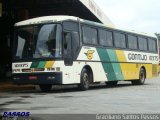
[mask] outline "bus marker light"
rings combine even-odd
[[[19,80],[21,78],[16,77],[12,78],[15,80]]]
[[[56,78],[52,76],[50,76],[49,75],[48,80],[54,80]]]
[[[29,79],[32,80],[37,80],[39,78],[36,76],[29,76]]]

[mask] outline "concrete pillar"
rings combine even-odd
[[[0,0],[0,18],[2,15],[2,2]]]

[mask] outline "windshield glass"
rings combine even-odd
[[[61,55],[62,46],[61,48],[62,34],[62,29],[61,25],[57,24],[46,24],[44,25],[39,25],[22,27],[18,28],[16,32],[16,37],[15,50],[14,48],[15,52],[14,58],[20,59],[31,58],[60,58],[62,54]]]

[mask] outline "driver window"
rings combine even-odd
[[[67,32],[65,32],[64,35],[64,54],[67,55],[68,50],[71,50],[71,33]]]
[[[46,41],[46,45],[48,46],[48,50],[51,54],[52,52],[53,57],[54,56],[56,49],[56,27],[54,27],[50,33],[48,37],[48,41]]]

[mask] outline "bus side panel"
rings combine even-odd
[[[80,52],[76,62],[75,63],[74,68],[75,70],[73,71],[76,71],[76,77],[74,78],[81,77],[79,76],[81,73],[82,69],[86,66],[87,66],[91,67],[93,74],[93,82],[108,81],[105,70],[104,71],[103,66],[100,59],[99,54],[95,47],[87,47],[83,46]]]
[[[124,80],[138,79],[139,77],[139,69],[135,63],[131,63],[127,62],[126,57],[124,53],[124,51],[120,50],[116,50],[117,57],[119,62],[120,62],[121,70],[124,77]]]
[[[153,71],[152,66],[154,65],[150,64],[140,64],[139,67],[139,69],[143,67],[145,68],[146,72],[146,78],[152,78],[153,76]]]
[[[153,64],[152,67],[152,77],[158,77],[159,75],[159,65],[157,64]]]
[[[152,69],[146,64],[142,65],[138,63],[131,62],[127,62],[127,59],[125,53],[124,55],[124,51],[120,50],[116,50],[117,58],[118,56],[118,61],[120,62],[121,70],[123,74],[124,78],[124,80],[130,80],[139,79],[139,72],[141,67],[143,66],[145,67],[147,71],[146,70],[147,76],[148,77],[152,75],[149,73],[152,73],[148,71]]]
[[[158,70],[157,71],[158,68],[154,66],[157,64],[157,59],[150,60],[152,59],[149,58],[157,58],[157,54],[147,53],[140,52],[126,51],[122,50],[118,50],[103,48],[86,47],[82,47],[82,49],[78,58],[78,60],[83,61],[91,67],[93,71],[94,79],[95,82],[98,81],[103,81],[101,77],[99,80],[98,80],[98,76],[102,76],[101,75],[108,77],[106,79],[106,81],[127,80],[132,80],[139,79],[139,74],[141,67],[144,67],[146,71],[146,78],[151,78],[155,76],[157,76]],[[102,66],[100,67],[99,63]],[[98,66],[99,64],[99,67],[96,66]],[[99,70],[96,69],[98,68]]]
[[[128,80],[137,79],[139,78],[139,69],[136,64],[132,63],[120,63],[123,75],[124,76],[124,80]]]
[[[125,62],[129,65],[122,65],[123,70],[121,70],[125,73],[123,74],[126,74],[126,71],[131,72],[130,74],[131,74],[135,71],[137,73],[135,73],[137,77],[133,78],[135,79],[139,79],[139,73],[141,68],[144,67],[146,72],[146,78],[152,78],[157,76],[158,75],[158,71],[157,68],[158,70],[157,64],[158,66],[158,54],[151,53],[141,52],[125,51],[123,51],[124,53],[125,58],[126,56],[126,60]],[[124,56],[123,55],[118,53],[120,53],[120,51],[117,51],[117,57],[118,55],[120,59],[120,56]],[[126,77],[126,81],[128,79],[130,79],[130,75],[125,75],[129,77]],[[134,66],[130,66],[129,64],[130,64],[134,64]],[[120,61],[121,62],[122,62],[121,58]],[[131,70],[134,69],[133,71]]]
[[[101,63],[102,62],[89,62],[87,63],[90,67],[91,66],[93,73],[94,82],[108,81],[106,74]]]
[[[101,62],[104,70],[107,76],[108,80],[108,81],[123,80],[124,80],[124,76],[123,76],[121,67],[116,54],[116,51],[111,49],[101,48],[97,48],[97,49],[100,59]]]

